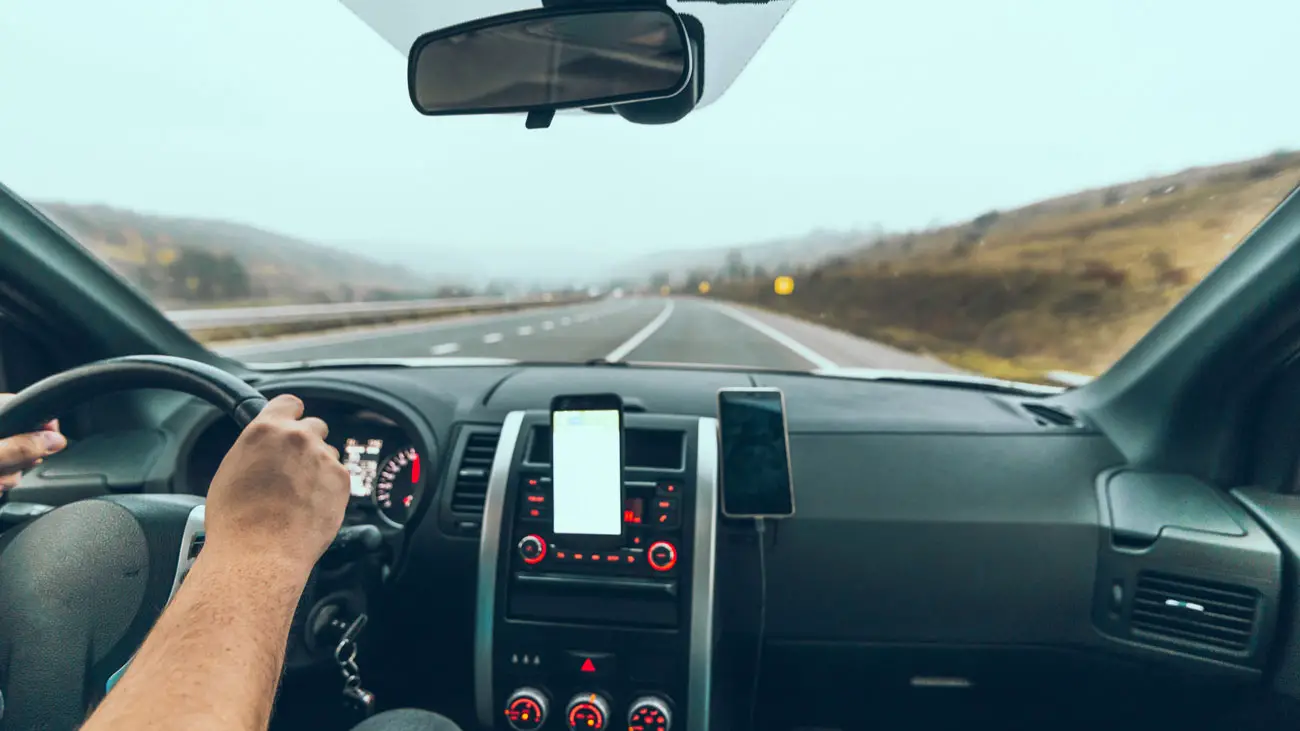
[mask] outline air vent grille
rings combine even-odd
[[[1081,425],[1079,420],[1072,414],[1058,407],[1035,403],[1022,403],[1023,407],[1040,426],[1074,428]]]
[[[492,431],[473,431],[468,433],[457,469],[451,502],[452,513],[481,515],[483,511],[490,473],[496,450],[500,432]]]
[[[1160,636],[1243,653],[1249,648],[1255,627],[1260,597],[1256,591],[1236,586],[1153,572],[1144,572],[1139,575],[1130,618],[1132,629]]]

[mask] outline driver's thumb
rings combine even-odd
[[[27,469],[38,460],[63,449],[67,443],[66,439],[60,432],[44,431],[11,437],[0,441],[0,474]]]

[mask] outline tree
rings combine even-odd
[[[214,269],[212,273],[212,291],[214,298],[222,300],[232,300],[246,298],[250,295],[251,288],[248,274],[242,264],[232,254],[224,254],[214,258]]]
[[[693,291],[697,290],[700,283],[704,281],[708,281],[710,276],[707,271],[701,269],[697,269],[690,272],[686,277],[685,284],[688,290]]]
[[[222,301],[246,298],[252,295],[252,283],[246,269],[234,255],[228,253],[216,254],[205,249],[191,248],[182,248],[174,259],[165,268],[168,282],[167,293],[174,298],[191,301]]]
[[[972,222],[973,228],[981,233],[987,232],[992,226],[999,219],[1001,214],[997,210],[993,210],[976,217]]]
[[[743,255],[739,249],[733,249],[727,254],[722,274],[728,279],[735,280],[744,279],[749,276],[749,271],[744,261]]]
[[[851,261],[849,257],[844,255],[838,255],[827,258],[821,265],[818,270],[824,270],[828,272],[839,272],[849,268]]]
[[[670,284],[671,277],[669,273],[664,271],[656,271],[650,275],[648,282],[650,287],[654,289],[658,289]]]

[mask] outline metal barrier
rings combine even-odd
[[[579,301],[584,298],[564,298],[547,295],[530,297],[477,297],[378,302],[366,302],[179,310],[168,311],[166,315],[175,323],[188,330],[196,330],[345,321],[390,317],[402,317],[453,311],[493,310],[510,307]]]

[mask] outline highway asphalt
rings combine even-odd
[[[473,315],[438,321],[235,344],[216,344],[215,350],[246,362],[275,362],[342,358],[489,357],[536,361],[580,361],[599,358],[615,361],[704,364],[798,370],[849,368],[873,368],[955,373],[959,371],[939,361],[908,353],[809,322],[734,304],[701,298],[650,298],[613,299],[497,314]]]

